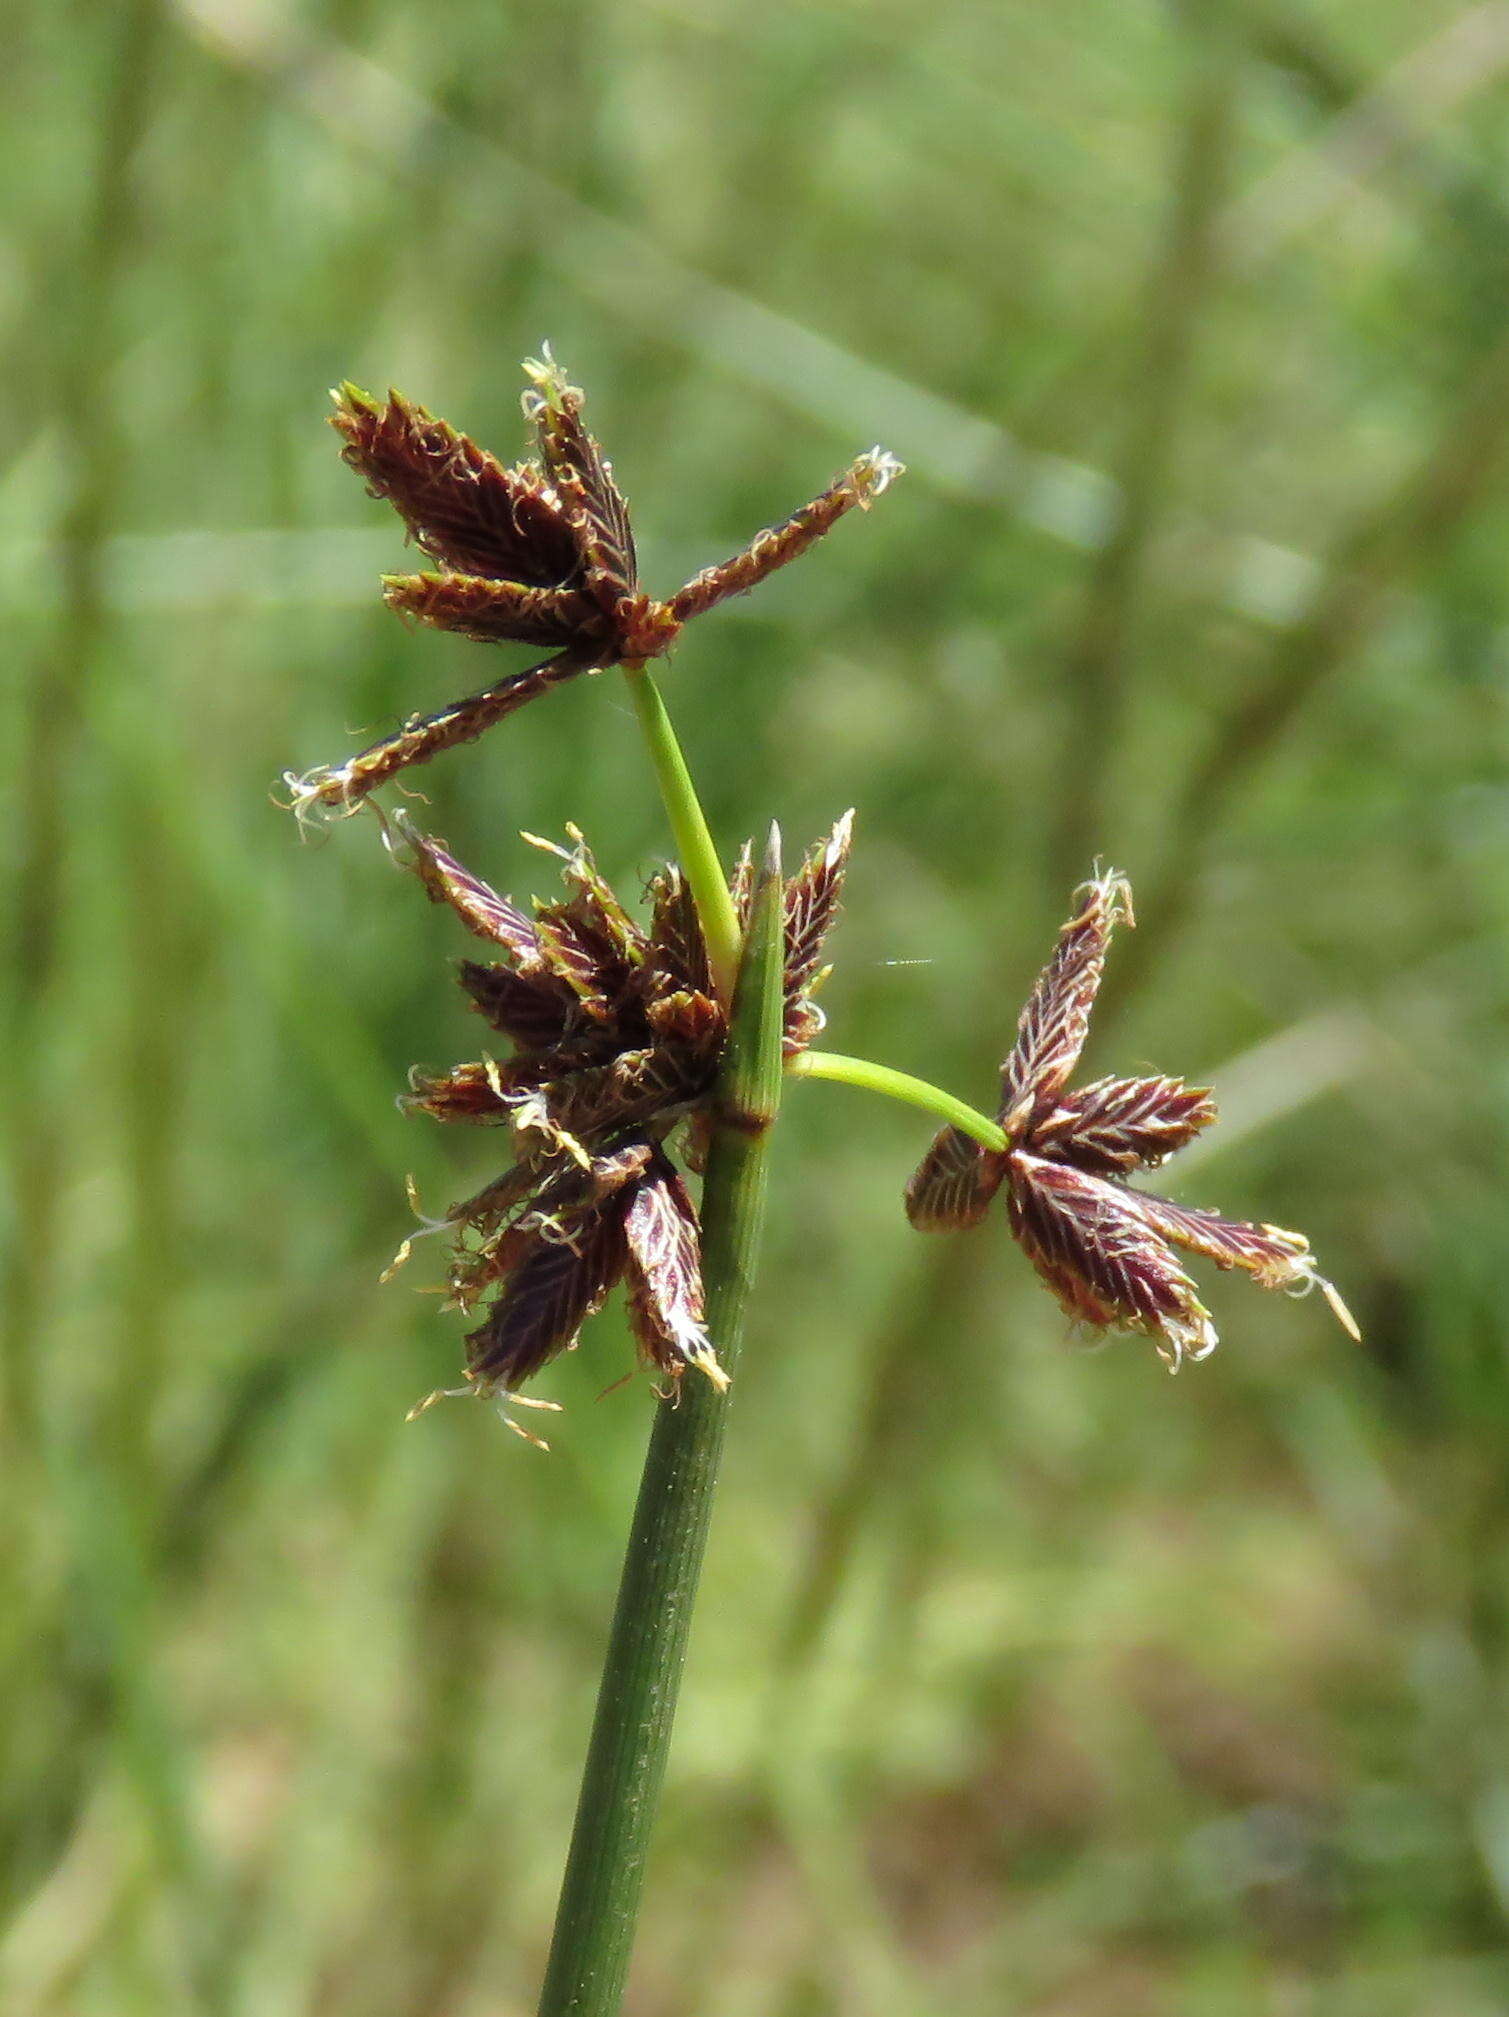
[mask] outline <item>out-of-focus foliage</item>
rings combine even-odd
[[[1117,948],[1087,1067],[1212,1078],[1229,1118],[1175,1173],[1180,1198],[1306,1229],[1368,1334],[1358,1351],[1321,1309],[1210,1284],[1223,1349],[1172,1384],[1141,1340],[1081,1355],[1000,1225],[932,1242],[905,1227],[900,1192],[930,1124],[833,1086],[796,1087],[632,1997],[641,2017],[1028,2011],[1036,2017],[1483,2017],[1509,2003],[1509,1346],[1503,1313],[1509,799],[1505,796],[1509,8],[1418,0],[1184,5],[461,0],[440,9],[292,0],[35,1],[5,48],[0,316],[7,337],[3,730],[8,1168],[0,1638],[0,2003],[19,2014],[490,2017],[531,2009],[651,1393],[607,1386],[626,1348],[609,1313],[544,1387],[569,1406],[543,1459],[476,1408],[401,1419],[460,1359],[432,1242],[388,1288],[375,1275],[406,1229],[405,1170],[432,1208],[484,1181],[496,1146],[397,1113],[405,1068],[474,1054],[476,1030],[445,975],[457,935],[385,861],[366,818],[302,849],[268,785],[486,679],[500,657],[396,624],[376,593],[403,550],[322,425],[327,384],[392,382],[507,454],[522,444],[517,358],[552,339],[634,505],[647,582],[674,586],[880,440],[911,465],[907,481],[796,569],[687,634],[665,688],[726,843],[778,816],[802,840],[857,803],[856,853],[827,1001],[832,1039],[988,1100],[1021,992],[1095,855],[1132,875],[1142,929]],[[424,775],[428,823],[519,896],[543,871],[515,834],[582,823],[616,884],[642,879],[665,842],[620,689],[580,680]]]

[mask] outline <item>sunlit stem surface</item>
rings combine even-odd
[[[740,930],[726,878],[676,734],[655,681],[644,665],[625,665],[624,670],[679,856],[703,929],[715,985],[725,1003],[731,1000],[740,956]]]
[[[785,1067],[789,1075],[827,1080],[878,1093],[934,1113],[986,1147],[999,1152],[1007,1148],[1007,1136],[999,1124],[966,1103],[928,1081],[872,1061],[834,1053],[807,1051],[791,1059]]]
[[[628,1969],[650,1839],[668,1749],[729,1407],[729,1395],[689,1368],[674,1399],[657,1408],[627,1550],[541,2002],[541,2017],[617,2017]],[[784,937],[778,836],[773,829],[733,1001],[729,1047],[714,1097],[714,1129],[701,1203],[707,1329],[726,1373],[735,1366],[763,1219],[768,1143],[780,1096]]]

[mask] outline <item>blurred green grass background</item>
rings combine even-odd
[[[1210,1077],[1230,1118],[1175,1177],[1178,1196],[1306,1229],[1368,1334],[1355,1350],[1321,1308],[1212,1284],[1223,1349],[1173,1385],[1140,1340],[1083,1356],[999,1225],[952,1243],[911,1236],[899,1200],[927,1122],[831,1086],[795,1090],[631,1998],[638,2016],[1480,2017],[1509,2008],[1509,1345],[1503,1312],[1509,798],[1505,797],[1509,374],[1509,7],[1398,0],[1159,5],[640,0],[402,8],[390,0],[37,2],[6,49],[0,309],[10,355],[0,759],[7,808],[5,1546],[0,1552],[0,2007],[18,2014],[489,2017],[532,2010],[650,1398],[643,1381],[599,1400],[627,1349],[614,1311],[541,1386],[570,1408],[541,1459],[479,1409],[402,1414],[457,1366],[461,1325],[421,1294],[437,1254],[380,1288],[412,1169],[431,1208],[489,1176],[496,1144],[397,1114],[405,1068],[474,1054],[477,1030],[447,972],[458,936],[384,861],[366,821],[303,848],[268,785],[483,681],[497,657],[395,624],[374,593],[399,532],[339,464],[322,397],[339,377],[399,386],[510,456],[522,442],[517,358],[553,340],[635,506],[647,579],[668,587],[802,500],[875,439],[910,464],[906,482],[791,572],[687,634],[664,685],[725,844],[777,817],[800,844],[856,803],[859,840],[828,998],[831,1039],[989,1100],[995,1064],[1072,887],[1098,853],[1132,874],[1142,928],[1118,946],[1087,1066]],[[431,826],[520,896],[544,867],[516,835],[584,824],[609,875],[633,887],[664,842],[623,696],[607,678],[566,688],[424,778]]]

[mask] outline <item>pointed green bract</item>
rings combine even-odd
[[[642,665],[624,668],[638,719],[680,857],[680,863],[700,918],[716,987],[723,1000],[729,1000],[740,955],[740,930],[734,903],[684,757],[659,690],[651,674]]]
[[[718,1092],[716,1110],[720,1125],[731,1124],[748,1130],[767,1129],[775,1119],[781,1095],[785,960],[784,889],[782,877],[779,827],[772,824],[757,886],[734,998],[728,1049]]]

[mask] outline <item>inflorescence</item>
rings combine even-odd
[[[728,1384],[705,1324],[698,1212],[674,1156],[696,1171],[718,1116],[719,1075],[729,1041],[729,977],[710,952],[714,912],[733,953],[748,921],[754,880],[747,846],[723,894],[722,879],[685,774],[705,866],[665,866],[650,881],[640,924],[603,879],[578,829],[558,854],[568,894],[527,912],[493,891],[402,814],[379,815],[390,851],[491,950],[489,962],[463,961],[460,984],[506,1049],[440,1073],[415,1071],[404,1104],[441,1120],[505,1128],[510,1152],[502,1173],[431,1226],[455,1235],[448,1287],[454,1307],[484,1313],[466,1345],[466,1392],[539,1407],[517,1389],[577,1341],[582,1325],[621,1281],[640,1357],[673,1391],[687,1367]],[[666,652],[685,623],[795,558],[855,506],[867,507],[901,468],[875,448],[809,504],[661,602],[642,588],[628,512],[607,460],[580,420],[583,400],[545,350],[526,370],[538,458],[510,468],[395,391],[381,404],[348,383],[334,395],[344,458],[397,513],[439,572],[386,577],[384,598],[397,612],[485,643],[525,643],[552,654],[475,695],[423,716],[344,763],[288,778],[295,812],[353,813],[376,787],[484,730],[563,679],[621,664],[644,686],[644,662]],[[1353,1336],[1357,1328],[1300,1234],[1177,1205],[1127,1181],[1163,1162],[1216,1119],[1210,1092],[1171,1077],[1106,1078],[1070,1091],[1116,922],[1133,922],[1127,879],[1109,871],[1086,883],[1018,1022],[994,1122],[914,1079],[906,1096],[967,1121],[939,1132],[905,1193],[909,1220],[924,1231],[976,1227],[1003,1186],[1012,1233],[1068,1315],[1091,1329],[1146,1333],[1171,1367],[1209,1354],[1217,1335],[1175,1248],[1291,1292],[1319,1286]],[[824,1020],[814,998],[848,863],[852,815],[846,815],[785,885],[784,1050],[788,1065],[893,1091],[902,1075],[837,1057],[802,1058]]]

